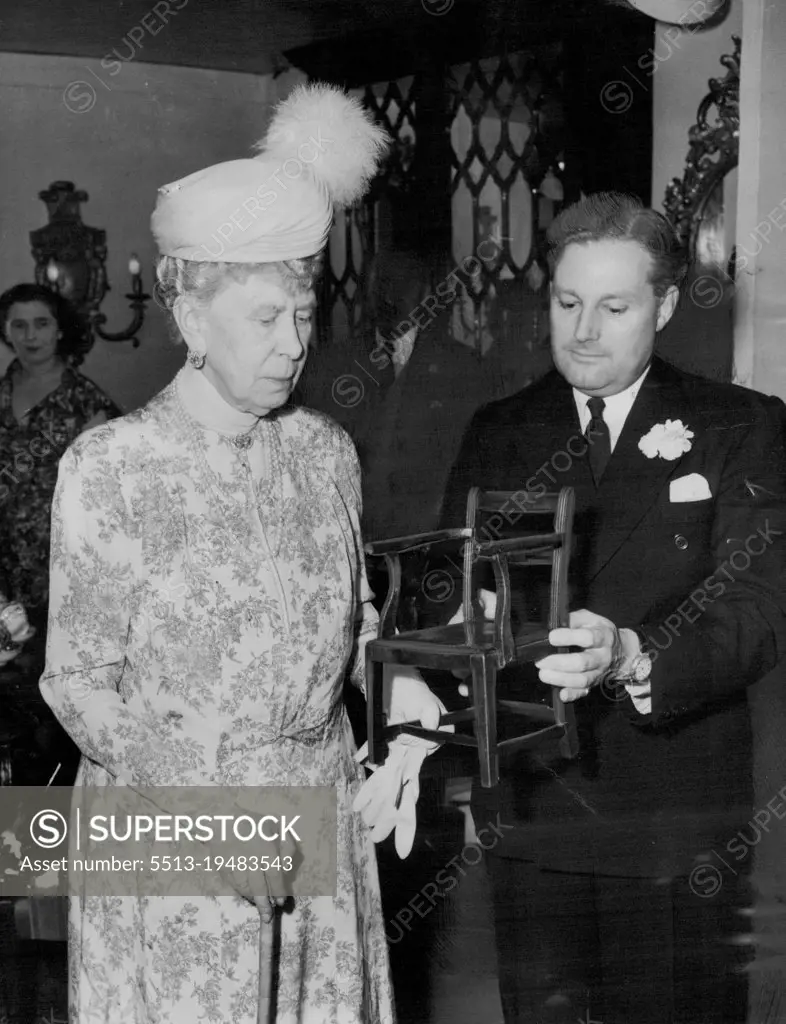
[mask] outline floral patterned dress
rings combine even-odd
[[[121,413],[118,407],[90,380],[71,367],[65,367],[59,386],[34,407],[20,424],[14,416],[12,405],[13,381],[19,362],[14,360],[0,380],[0,579],[13,599],[19,601],[30,611],[46,612],[48,584],[51,503],[56,482],[59,461],[66,449],[94,416],[103,411],[110,420]]]
[[[393,1024],[394,1016],[374,845],[351,804],[362,780],[341,691],[346,674],[363,686],[362,643],[377,629],[359,542],[359,466],[345,432],[325,416],[305,410],[287,410],[259,421],[241,442],[249,419],[227,406],[201,374],[186,366],[169,386],[141,410],[83,434],[63,457],[53,509],[50,626],[42,694],[84,754],[77,785],[280,785],[336,787],[338,813],[337,896],[302,899],[282,919],[276,1024]],[[253,1024],[270,1019],[260,962],[267,963],[271,928],[241,896],[107,898],[91,894],[88,875],[81,891],[72,891],[69,924],[71,1024]]]

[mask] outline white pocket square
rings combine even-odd
[[[669,498],[671,503],[699,501],[711,498],[712,494],[708,482],[704,476],[694,473],[679,478],[671,481]]]

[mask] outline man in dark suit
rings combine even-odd
[[[364,537],[372,540],[436,528],[448,475],[458,452],[464,432],[476,408],[503,394],[502,382],[494,377],[492,361],[453,337],[451,330],[451,310],[459,286],[455,273],[435,283],[427,261],[407,251],[381,251],[372,264],[369,286],[369,318],[375,329],[374,343],[357,373],[364,372],[366,391],[355,436],[364,473]]]
[[[605,1024],[714,1024],[746,1020],[748,877],[754,844],[751,767],[751,741],[746,691],[786,656],[786,468],[784,404],[777,398],[687,375],[653,356],[655,339],[675,310],[684,269],[671,228],[663,216],[622,194],[599,192],[563,212],[550,229],[552,372],[514,396],[480,409],[469,426],[446,492],[443,524],[462,523],[469,487],[546,492],[570,484],[577,496],[577,544],[571,563],[571,627],[551,633],[552,645],[572,648],[572,653],[550,655],[536,666],[541,690],[556,686],[576,710],[581,752],[574,762],[542,749],[503,760],[501,784],[491,791],[472,786],[476,826],[493,820],[504,835],[486,857],[493,883],[502,1000],[507,1023],[599,1021]]]

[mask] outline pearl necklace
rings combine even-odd
[[[276,558],[279,553],[283,537],[283,461],[281,453],[281,426],[277,419],[260,418],[248,432],[237,435],[229,435],[217,430],[213,431],[239,455],[255,496],[256,510],[271,557]],[[184,427],[193,452],[196,456],[211,491],[220,504],[225,504],[226,487],[211,466],[207,457],[204,438],[199,431],[211,429],[202,427],[185,409],[176,384],[173,388],[179,420]],[[253,479],[247,453],[257,439],[262,443],[267,459],[268,476],[255,483]],[[242,514],[237,510],[239,528]]]

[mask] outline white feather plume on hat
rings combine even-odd
[[[256,145],[256,156],[212,165],[161,188],[150,225],[162,254],[186,260],[259,263],[307,257],[321,251],[327,243],[335,206],[348,206],[363,197],[389,144],[389,137],[357,100],[335,87],[320,84],[299,87],[278,105],[264,139]]]
[[[306,165],[312,176],[326,188],[333,203],[339,206],[350,206],[363,196],[390,144],[390,137],[375,121],[359,100],[329,84],[300,85],[278,105],[265,136],[256,144],[257,158],[280,160],[294,159]]]

